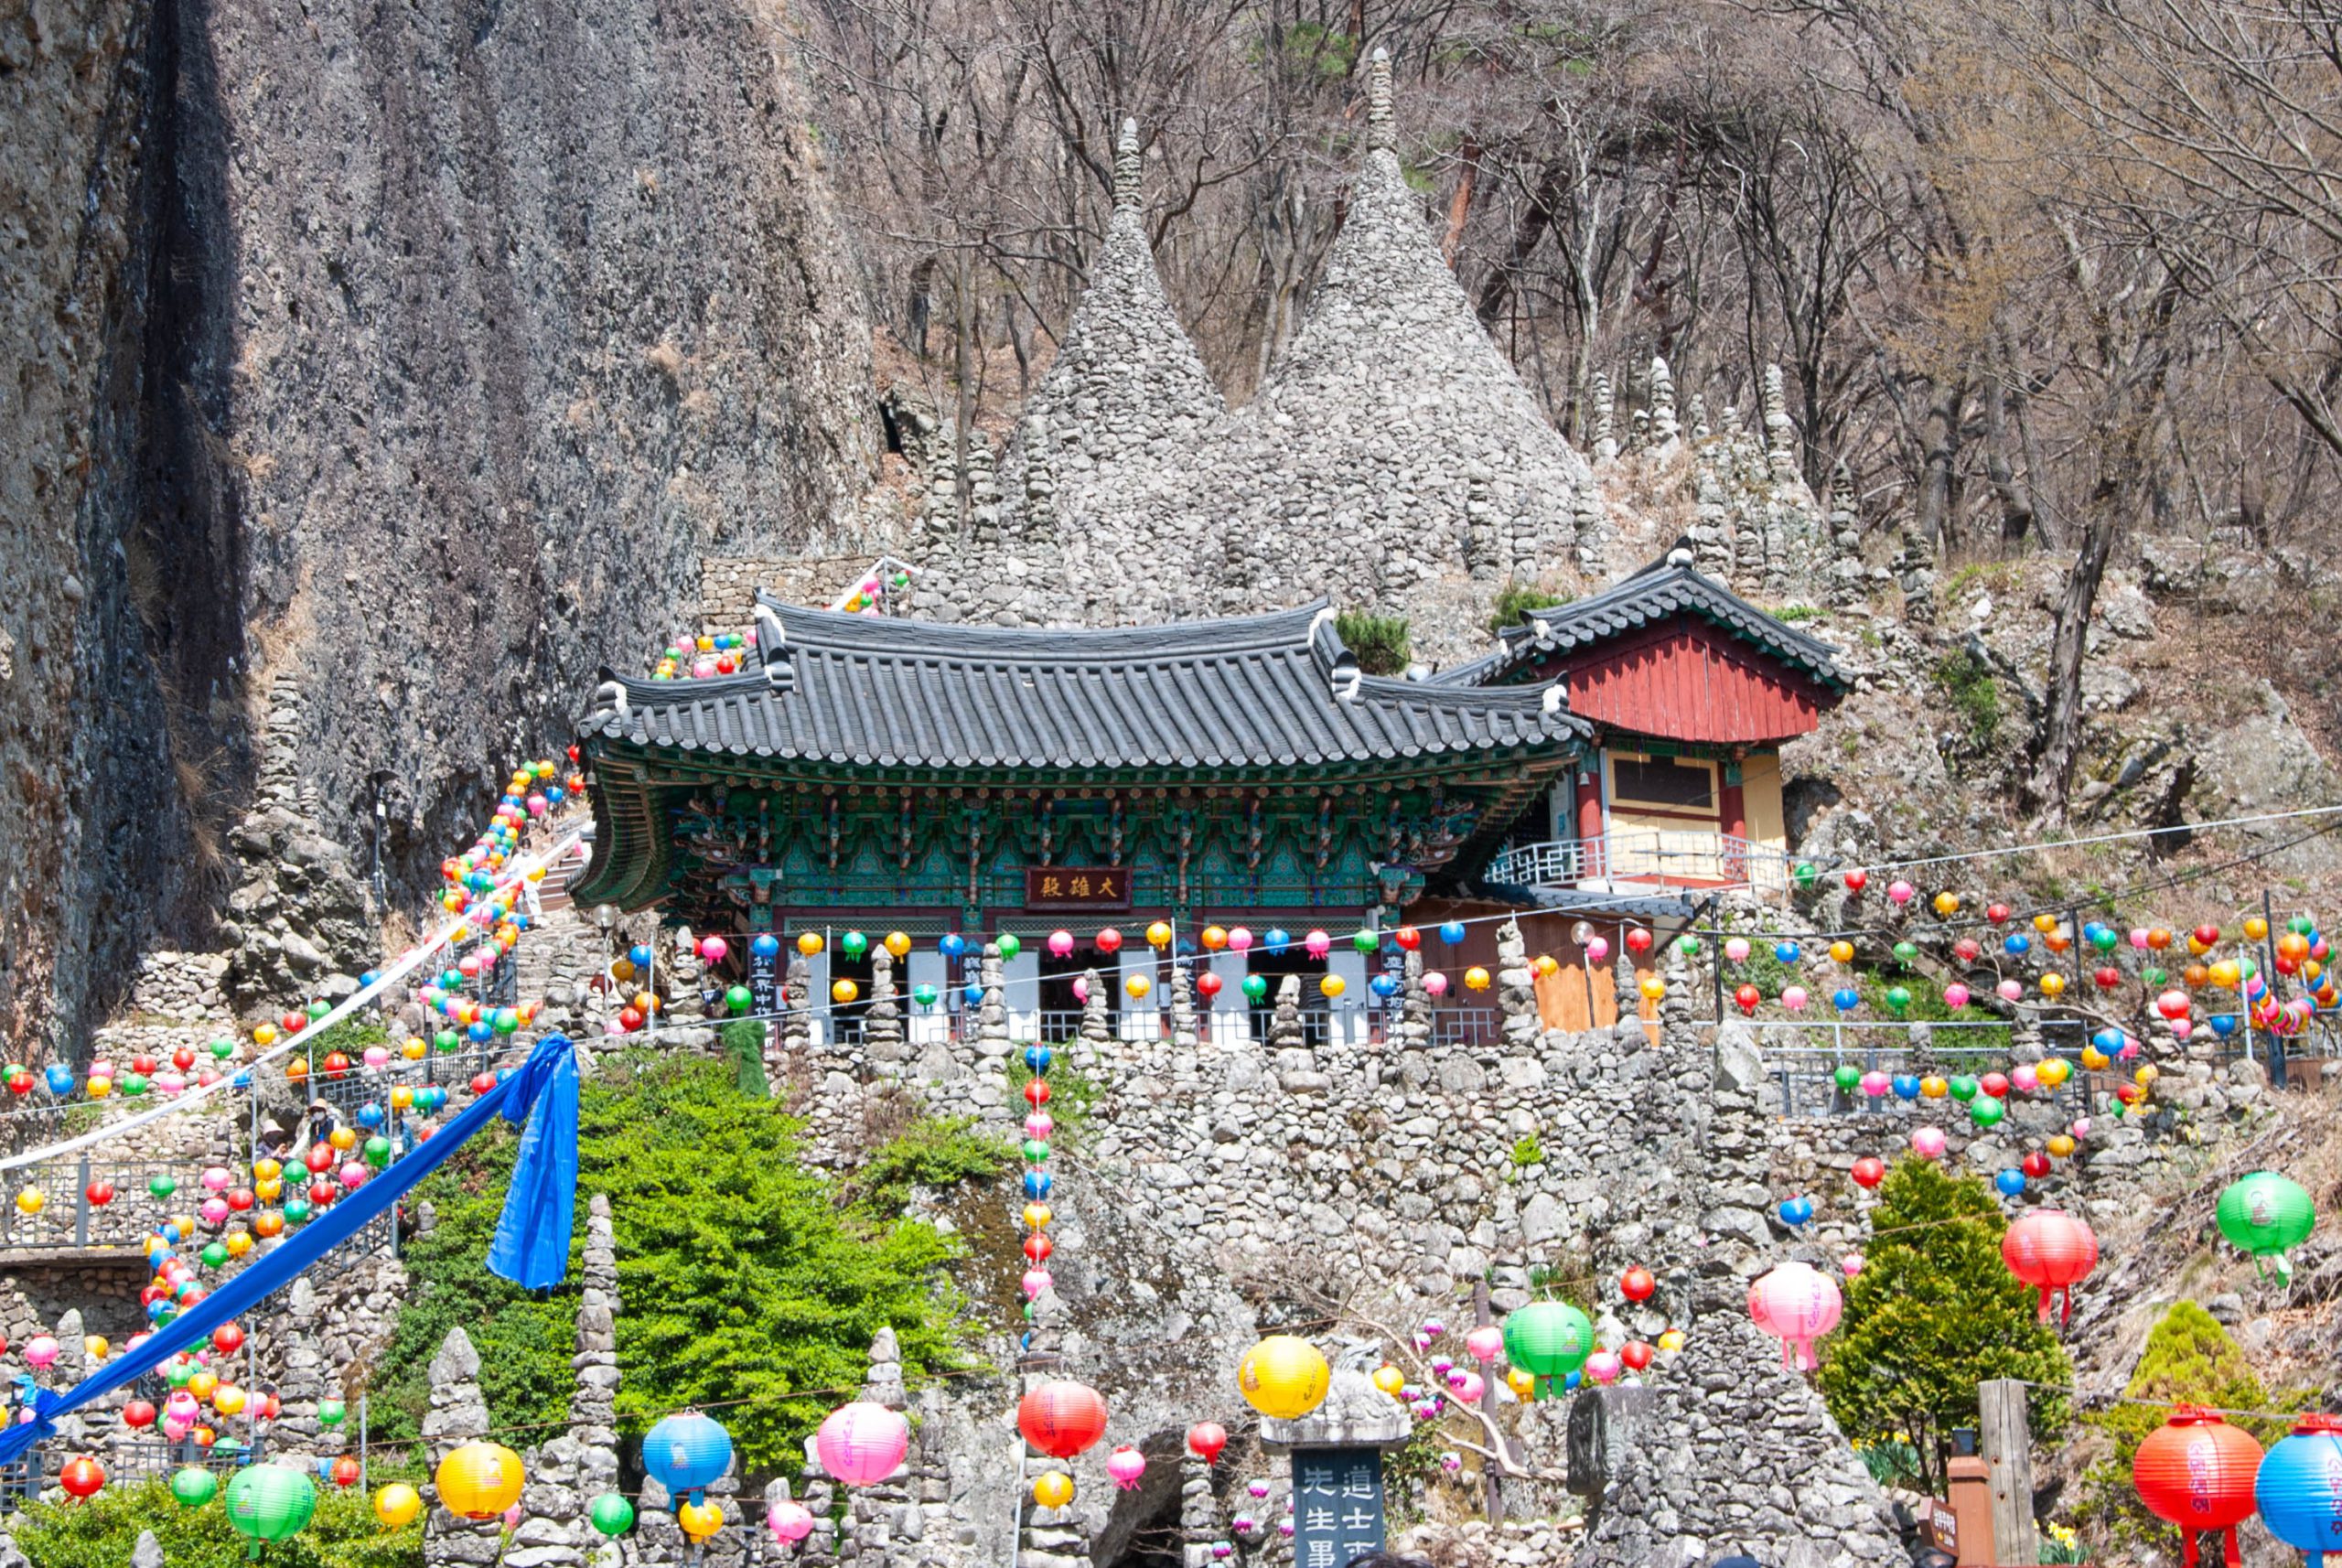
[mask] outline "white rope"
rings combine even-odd
[[[2342,803],[2294,811],[2177,824],[2169,827],[2132,830],[2087,837],[2034,843],[1940,856],[1886,862],[1842,869],[1883,872],[1963,863],[1979,860],[2233,827],[2287,822],[2342,813]]]
[[[385,993],[434,955],[448,947],[467,927],[460,920],[435,932],[378,973],[376,979],[238,1072],[247,1075],[306,1045],[317,1033],[329,1029]],[[193,1110],[223,1088],[233,1084],[237,1075],[224,1075],[211,1084],[196,1087],[155,1108],[57,1144],[0,1158],[0,1173],[75,1154],[149,1124],[166,1116]],[[582,823],[542,853],[508,866],[496,888],[510,887],[532,871],[553,864],[584,836]]]

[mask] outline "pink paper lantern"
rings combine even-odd
[[[1075,940],[1069,930],[1060,929],[1051,932],[1047,940],[1047,946],[1051,954],[1061,959],[1069,956],[1075,949]]]
[[[722,936],[711,935],[703,939],[698,945],[699,954],[705,962],[711,964],[720,963],[728,952],[728,944]]]
[[[1425,993],[1434,998],[1443,997],[1448,990],[1449,983],[1444,972],[1434,971],[1423,973],[1422,983]]]
[[[1606,961],[1610,955],[1611,947],[1607,939],[1597,935],[1589,938],[1585,945],[1585,956],[1589,963],[1598,964]]]
[[[1477,1404],[1484,1395],[1487,1384],[1481,1373],[1466,1370],[1461,1373],[1455,1386],[1455,1397],[1459,1403],[1469,1405]]]
[[[1944,988],[1943,1000],[1947,1007],[1956,1011],[1968,1005],[1971,999],[1971,992],[1965,984],[1954,982]]]
[[[1910,1145],[1914,1154],[1924,1159],[1934,1160],[1941,1158],[1946,1150],[1946,1136],[1940,1128],[1923,1127],[1914,1131],[1910,1138]]]
[[[1850,1253],[1841,1260],[1842,1271],[1847,1278],[1852,1279],[1859,1276],[1864,1266],[1864,1261],[1861,1255]]]
[[[2069,1125],[2068,1133],[2079,1141],[2086,1139],[2089,1135],[2091,1128],[2091,1122],[2088,1116],[2077,1117]]]
[[[1137,1488],[1146,1467],[1145,1456],[1137,1449],[1125,1444],[1112,1450],[1106,1460],[1106,1470],[1119,1490],[1133,1490]]]
[[[1247,927],[1238,926],[1230,929],[1227,936],[1227,946],[1230,950],[1240,953],[1248,951],[1253,943],[1253,936]]]
[[[1325,958],[1330,950],[1330,939],[1324,930],[1314,929],[1305,934],[1304,941],[1305,950],[1312,958]]]
[[[1888,896],[1893,902],[1898,905],[1907,904],[1916,896],[1916,887],[1907,880],[1896,879],[1888,887]]]
[[[2036,1091],[2040,1086],[2037,1069],[2034,1064],[2025,1063],[2014,1066],[2009,1075],[2011,1083],[2014,1089],[2026,1092]]]
[[[1873,1070],[1864,1074],[1860,1081],[1862,1091],[1870,1098],[1878,1099],[1886,1095],[1891,1088],[1891,1078],[1882,1070]]]
[[[1843,1301],[1838,1285],[1805,1262],[1791,1261],[1781,1263],[1752,1283],[1748,1298],[1750,1316],[1756,1328],[1782,1342],[1784,1366],[1811,1370],[1819,1366],[1812,1342],[1832,1331],[1840,1322]]]
[[[1026,1117],[1024,1126],[1027,1137],[1036,1140],[1046,1141],[1054,1131],[1054,1120],[1047,1112],[1034,1111]]]
[[[209,1226],[217,1227],[225,1223],[231,1211],[230,1207],[224,1198],[214,1197],[204,1200],[199,1210],[199,1217]]]
[[[1021,1281],[1022,1289],[1029,1300],[1037,1300],[1039,1294],[1047,1290],[1053,1282],[1053,1277],[1047,1270],[1037,1268],[1025,1272]]]
[[[1736,964],[1746,962],[1750,955],[1751,946],[1746,939],[1736,936],[1727,940],[1724,945],[1724,952],[1728,961]]]
[[[233,1186],[233,1176],[226,1167],[215,1165],[207,1168],[201,1175],[200,1184],[208,1192],[223,1193]]]
[[[1090,990],[1086,977],[1076,976],[1071,983],[1071,991],[1075,999],[1079,1002],[1087,1004],[1090,994]]]
[[[2148,950],[2150,947],[2150,931],[2144,928],[2133,928],[2128,934],[2129,942],[2135,950]]]
[[[1599,1385],[1606,1385],[1615,1381],[1620,1373],[1622,1362],[1616,1353],[1606,1350],[1598,1350],[1588,1356],[1584,1365],[1584,1372],[1587,1380]]]
[[[1798,985],[1784,987],[1779,999],[1784,1008],[1791,1012],[1801,1012],[1808,1005],[1809,996],[1805,988]]]
[[[815,1521],[812,1515],[798,1502],[785,1500],[773,1505],[768,1515],[768,1526],[777,1541],[784,1545],[791,1545],[802,1540],[812,1531]]]
[[[59,1341],[51,1336],[42,1335],[33,1338],[25,1346],[24,1354],[27,1364],[37,1369],[47,1369],[54,1365],[59,1356],[61,1348]]]
[[[2011,978],[2002,980],[1995,988],[1997,993],[2004,1001],[2014,1002],[2022,999],[2025,993],[2023,983],[2017,980]]]
[[[1504,1341],[1501,1328],[1493,1325],[1475,1328],[1466,1336],[1466,1342],[1468,1351],[1484,1366],[1493,1361],[1503,1353]]]
[[[822,1469],[843,1485],[854,1487],[867,1487],[885,1480],[901,1466],[908,1451],[909,1434],[906,1417],[874,1402],[854,1402],[830,1413],[816,1434],[816,1454]]]

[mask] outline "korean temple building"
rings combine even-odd
[[[1693,570],[1682,552],[1585,600],[1525,615],[1486,657],[1419,680],[1362,674],[1324,602],[1251,616],[1104,628],[976,628],[806,608],[758,595],[754,643],[736,674],[664,682],[606,674],[578,730],[596,817],[594,856],[574,896],[705,932],[823,936],[809,991],[818,1004],[839,978],[869,982],[867,951],[849,959],[837,938],[848,930],[910,937],[906,988],[933,985],[945,1001],[912,1016],[912,1031],[947,1028],[958,992],[940,940],[1018,938],[1005,991],[1021,1034],[1078,1011],[1071,981],[1089,968],[1126,981],[1180,957],[1221,977],[1211,1030],[1256,1030],[1241,982],[1249,974],[1344,977],[1339,998],[1305,983],[1319,1027],[1366,1031],[1379,1005],[1369,984],[1396,950],[1359,951],[1355,933],[1466,922],[1460,945],[1426,944],[1425,961],[1454,976],[1496,961],[1492,914],[1520,910],[1532,946],[1562,964],[1540,987],[1557,1023],[1615,1020],[1617,977],[1585,965],[1582,930],[1682,921],[1713,892],[1782,890],[1789,872],[1778,746],[1815,727],[1844,686],[1827,649]],[[1115,987],[1124,1029],[1156,1028],[1164,987]],[[1198,935],[1211,925],[1259,933],[1249,951],[1201,951]],[[1171,950],[1157,954],[1141,934],[1160,920],[1176,933]],[[1333,938],[1322,957],[1305,950],[1312,929]],[[1058,931],[1075,938],[1071,953],[1048,950]]]

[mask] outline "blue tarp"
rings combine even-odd
[[[527,1284],[553,1283],[565,1267],[576,1173],[577,1076],[573,1046],[557,1033],[537,1040],[525,1065],[480,1096],[435,1134],[259,1258],[136,1347],[113,1358],[91,1378],[63,1392],[42,1390],[34,1402],[32,1420],[0,1430],[0,1465],[8,1464],[53,1434],[55,1421],[136,1380],[180,1352],[205,1345],[218,1326],[248,1313],[384,1212],[500,1113],[515,1122],[530,1121],[489,1266],[500,1257],[515,1269],[549,1276],[532,1280],[507,1273]],[[557,1209],[558,1251],[545,1253],[556,1229],[553,1217],[525,1212],[541,1206]],[[516,1238],[508,1252],[507,1233]],[[531,1117],[540,1104],[545,1114]]]

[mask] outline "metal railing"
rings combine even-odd
[[[1842,1067],[1888,1076],[1981,1076],[2010,1069],[2009,1047],[2004,1025],[1932,1023],[1925,1044],[1913,1043],[1908,1024],[1878,1024],[1758,1026],[1757,1048],[1780,1096],[1780,1115],[1795,1120],[1862,1114],[1911,1114],[1927,1101],[1840,1089],[1835,1076]],[[2047,1053],[2065,1060],[2074,1069],[2062,1086],[2027,1092],[2025,1100],[2056,1104],[2068,1115],[2084,1114],[2092,1101],[2092,1076],[2078,1065],[2086,1033],[2054,1021],[2044,1026]],[[1765,1037],[1776,1030],[1791,1038],[1832,1043],[1778,1043]]]
[[[1791,885],[1791,862],[1783,851],[1735,835],[1695,831],[1651,830],[1612,832],[1595,838],[1568,839],[1515,845],[1499,854],[1491,863],[1486,878],[1494,883],[1532,887],[1581,887],[1591,884],[1746,887],[1786,896]]]

